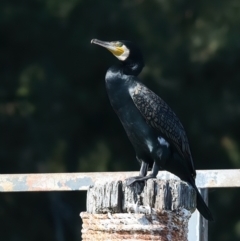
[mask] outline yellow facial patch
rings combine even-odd
[[[124,49],[121,47],[116,47],[113,49],[109,49],[108,47],[108,50],[114,54],[114,55],[119,56],[123,54],[124,53]]]

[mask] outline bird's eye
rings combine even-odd
[[[115,43],[116,47],[122,47],[124,45],[120,42],[117,42]]]

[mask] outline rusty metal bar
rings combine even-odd
[[[89,186],[94,184],[97,180],[111,180],[115,179],[122,180],[132,176],[135,176],[139,173],[135,172],[98,172],[94,173],[54,173],[38,174],[0,174],[0,192],[14,192],[37,191],[63,191],[86,190]],[[197,178],[196,183],[199,188],[208,188],[231,187],[240,187],[240,169],[234,169],[230,170],[203,170],[197,171]],[[161,171],[158,175],[158,179],[177,179],[177,177],[170,173],[165,171]]]

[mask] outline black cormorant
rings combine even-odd
[[[129,41],[119,41],[107,42],[94,39],[90,42],[106,48],[116,57],[121,61],[118,64],[111,67],[107,71],[105,79],[107,92],[112,106],[119,118],[135,150],[137,159],[141,164],[140,172],[139,176],[128,178],[126,183],[129,185],[137,181],[141,181],[156,177],[159,170],[166,170],[176,175],[181,179],[191,184],[196,191],[197,195],[197,208],[202,215],[208,220],[213,220],[211,213],[204,201],[195,184],[196,173],[187,137],[184,129],[180,121],[176,115],[166,103],[157,95],[140,82],[137,76],[142,70],[144,66],[143,58],[140,50],[135,44]],[[151,173],[147,175],[148,168],[151,168]]]

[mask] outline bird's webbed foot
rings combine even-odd
[[[132,184],[137,181],[142,181],[141,179],[145,177],[147,173],[148,169],[148,164],[146,162],[142,161],[137,157],[138,161],[141,162],[141,166],[139,174],[139,176],[131,177],[126,179],[125,182],[126,180],[126,185],[128,186]]]
[[[141,176],[134,176],[136,177],[132,177],[125,179],[126,185],[129,186],[134,183],[137,182],[143,181],[141,179],[145,177]]]
[[[139,176],[131,177],[126,179],[125,182],[126,180],[126,185],[128,186],[136,182],[139,182],[147,180],[152,178],[156,178],[156,177],[158,173],[159,168],[155,163],[155,161],[152,168],[152,172],[148,175],[146,176],[147,171],[147,167],[146,170],[143,168],[142,167],[144,166],[141,166],[140,174]],[[141,175],[143,174],[141,171],[144,169],[145,173],[145,175]],[[147,166],[148,168],[148,165]]]
[[[153,175],[151,172],[149,175],[145,176],[137,176],[128,178],[124,181],[126,181],[126,185],[128,186],[136,182],[139,182],[147,180],[152,178],[156,178],[156,175]]]

